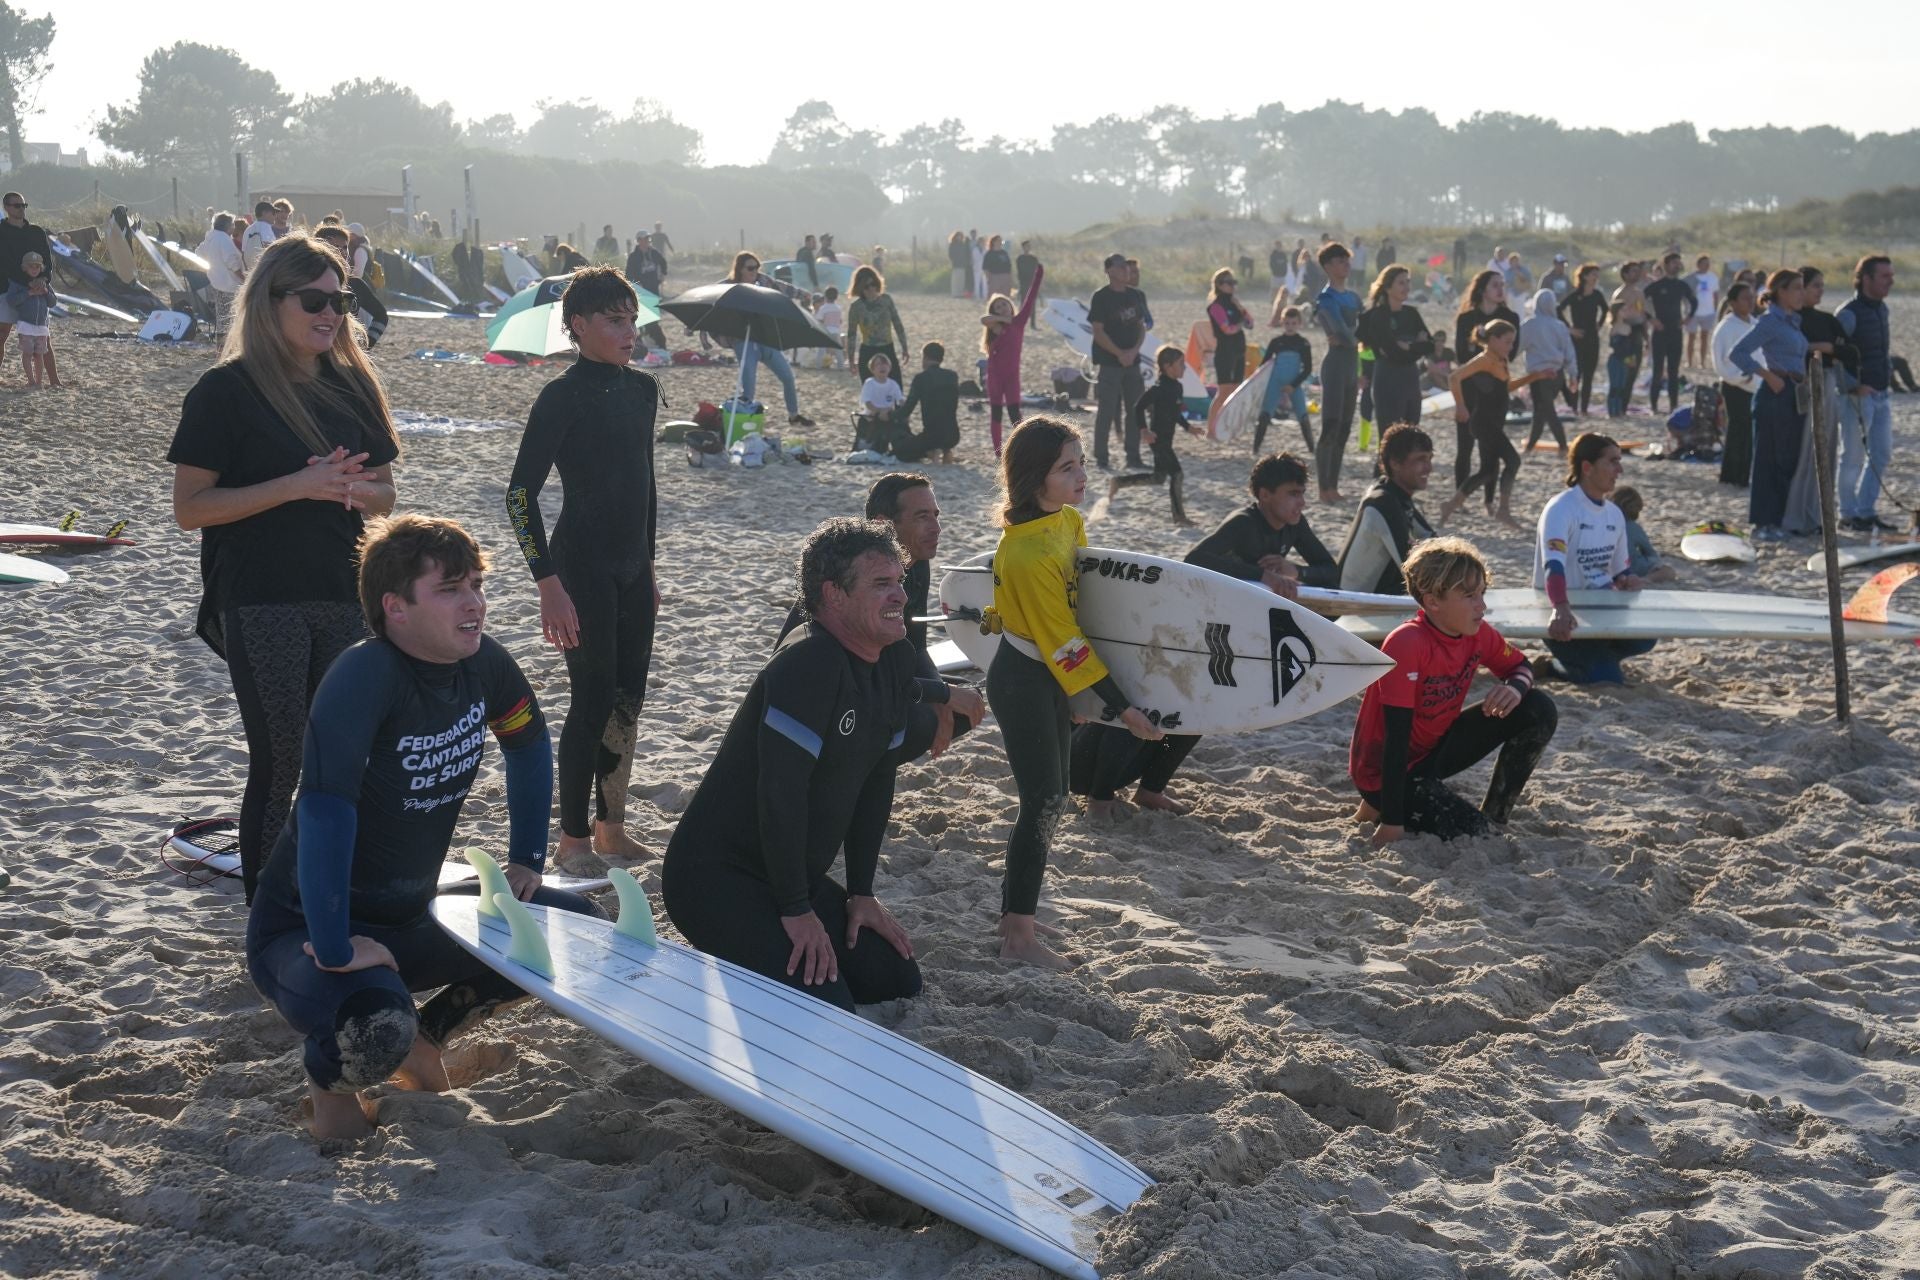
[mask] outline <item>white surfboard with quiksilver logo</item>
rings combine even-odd
[[[1395,665],[1378,650],[1305,607],[1278,596],[1264,586],[1177,561],[1125,551],[1088,548],[1079,553],[1078,615],[1084,635],[1127,697],[1167,733],[1204,734],[1257,730],[1308,716],[1361,692]],[[988,668],[1001,640],[992,615],[993,587],[990,556],[949,569],[938,589],[949,636],[981,670]],[[1098,698],[1085,690],[1074,698],[1074,710],[1095,719],[1108,718]]]

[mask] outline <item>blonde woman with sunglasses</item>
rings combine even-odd
[[[246,895],[250,903],[260,870],[284,823],[300,769],[308,705],[322,675],[341,652],[367,634],[357,595],[355,551],[367,516],[390,512],[397,498],[390,468],[399,448],[385,394],[361,345],[345,261],[326,243],[295,233],[266,247],[236,297],[235,318],[220,361],[188,392],[167,460],[174,464],[173,512],[182,530],[203,530],[198,634],[227,661],[247,738],[250,765],[238,830]]]

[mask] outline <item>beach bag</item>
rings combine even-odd
[[[749,435],[760,435],[765,427],[765,410],[760,403],[729,399],[720,406],[722,432],[727,448]]]

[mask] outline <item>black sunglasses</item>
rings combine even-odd
[[[273,296],[277,298],[296,297],[306,314],[317,315],[330,306],[336,314],[345,315],[355,312],[358,307],[357,297],[350,291],[331,292],[319,289],[308,288],[290,291],[274,291]]]
[[[27,202],[22,201],[16,202],[7,202],[4,208],[13,209],[25,210],[28,206]]]

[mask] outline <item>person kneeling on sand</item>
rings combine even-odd
[[[1645,581],[1632,571],[1627,517],[1610,498],[1623,471],[1622,451],[1611,437],[1589,431],[1573,440],[1564,491],[1546,504],[1537,523],[1533,588],[1546,594],[1553,607],[1547,642],[1553,674],[1576,683],[1626,683],[1620,660],[1649,653],[1658,643],[1651,639],[1574,639],[1578,624],[1568,596],[1569,590],[1640,590]]]
[[[1433,537],[1435,532],[1413,497],[1427,487],[1432,467],[1433,443],[1424,429],[1409,423],[1390,427],[1382,438],[1374,482],[1362,499],[1338,556],[1339,578],[1337,585],[1341,590],[1399,595],[1407,591],[1402,566],[1418,542]]]
[[[373,524],[361,544],[358,591],[372,637],[345,650],[322,679],[309,710],[299,796],[259,880],[248,922],[245,953],[253,983],[306,1040],[304,1058],[312,1102],[311,1130],[317,1138],[357,1138],[371,1132],[375,1105],[360,1092],[395,1076],[405,1087],[438,1091],[449,1087],[440,1053],[451,1037],[524,992],[465,951],[427,915],[466,795],[477,775],[489,728],[503,749],[509,817],[507,883],[520,900],[597,915],[588,899],[541,886],[552,796],[552,754],[547,727],[527,680],[505,648],[485,634],[484,554],[466,531],[452,521],[409,515]],[[417,1009],[411,992],[442,988]]]
[[[1350,745],[1349,772],[1362,800],[1356,819],[1378,822],[1372,843],[1383,846],[1408,833],[1431,833],[1443,840],[1488,833],[1492,824],[1504,825],[1557,726],[1557,708],[1550,695],[1534,687],[1533,670],[1524,655],[1483,622],[1489,573],[1477,550],[1462,538],[1442,537],[1420,543],[1404,566],[1408,589],[1422,607],[1413,620],[1396,627],[1381,646],[1396,668],[1366,691]],[[1444,780],[1473,766],[1498,747],[1499,753],[1485,800],[1477,809],[1447,786]],[[1499,682],[1475,708],[1462,710],[1476,673],[1484,665]]]
[[[918,679],[917,659],[906,639],[905,559],[889,523],[835,517],[809,534],[800,556],[799,585],[809,624],[788,633],[752,684],[667,847],[662,872],[662,896],[670,918],[694,947],[845,1008],[917,995],[922,980],[907,933],[874,895],[874,878],[892,807],[896,767],[914,706],[950,697],[944,681]],[[827,875],[845,846],[845,887]]]

